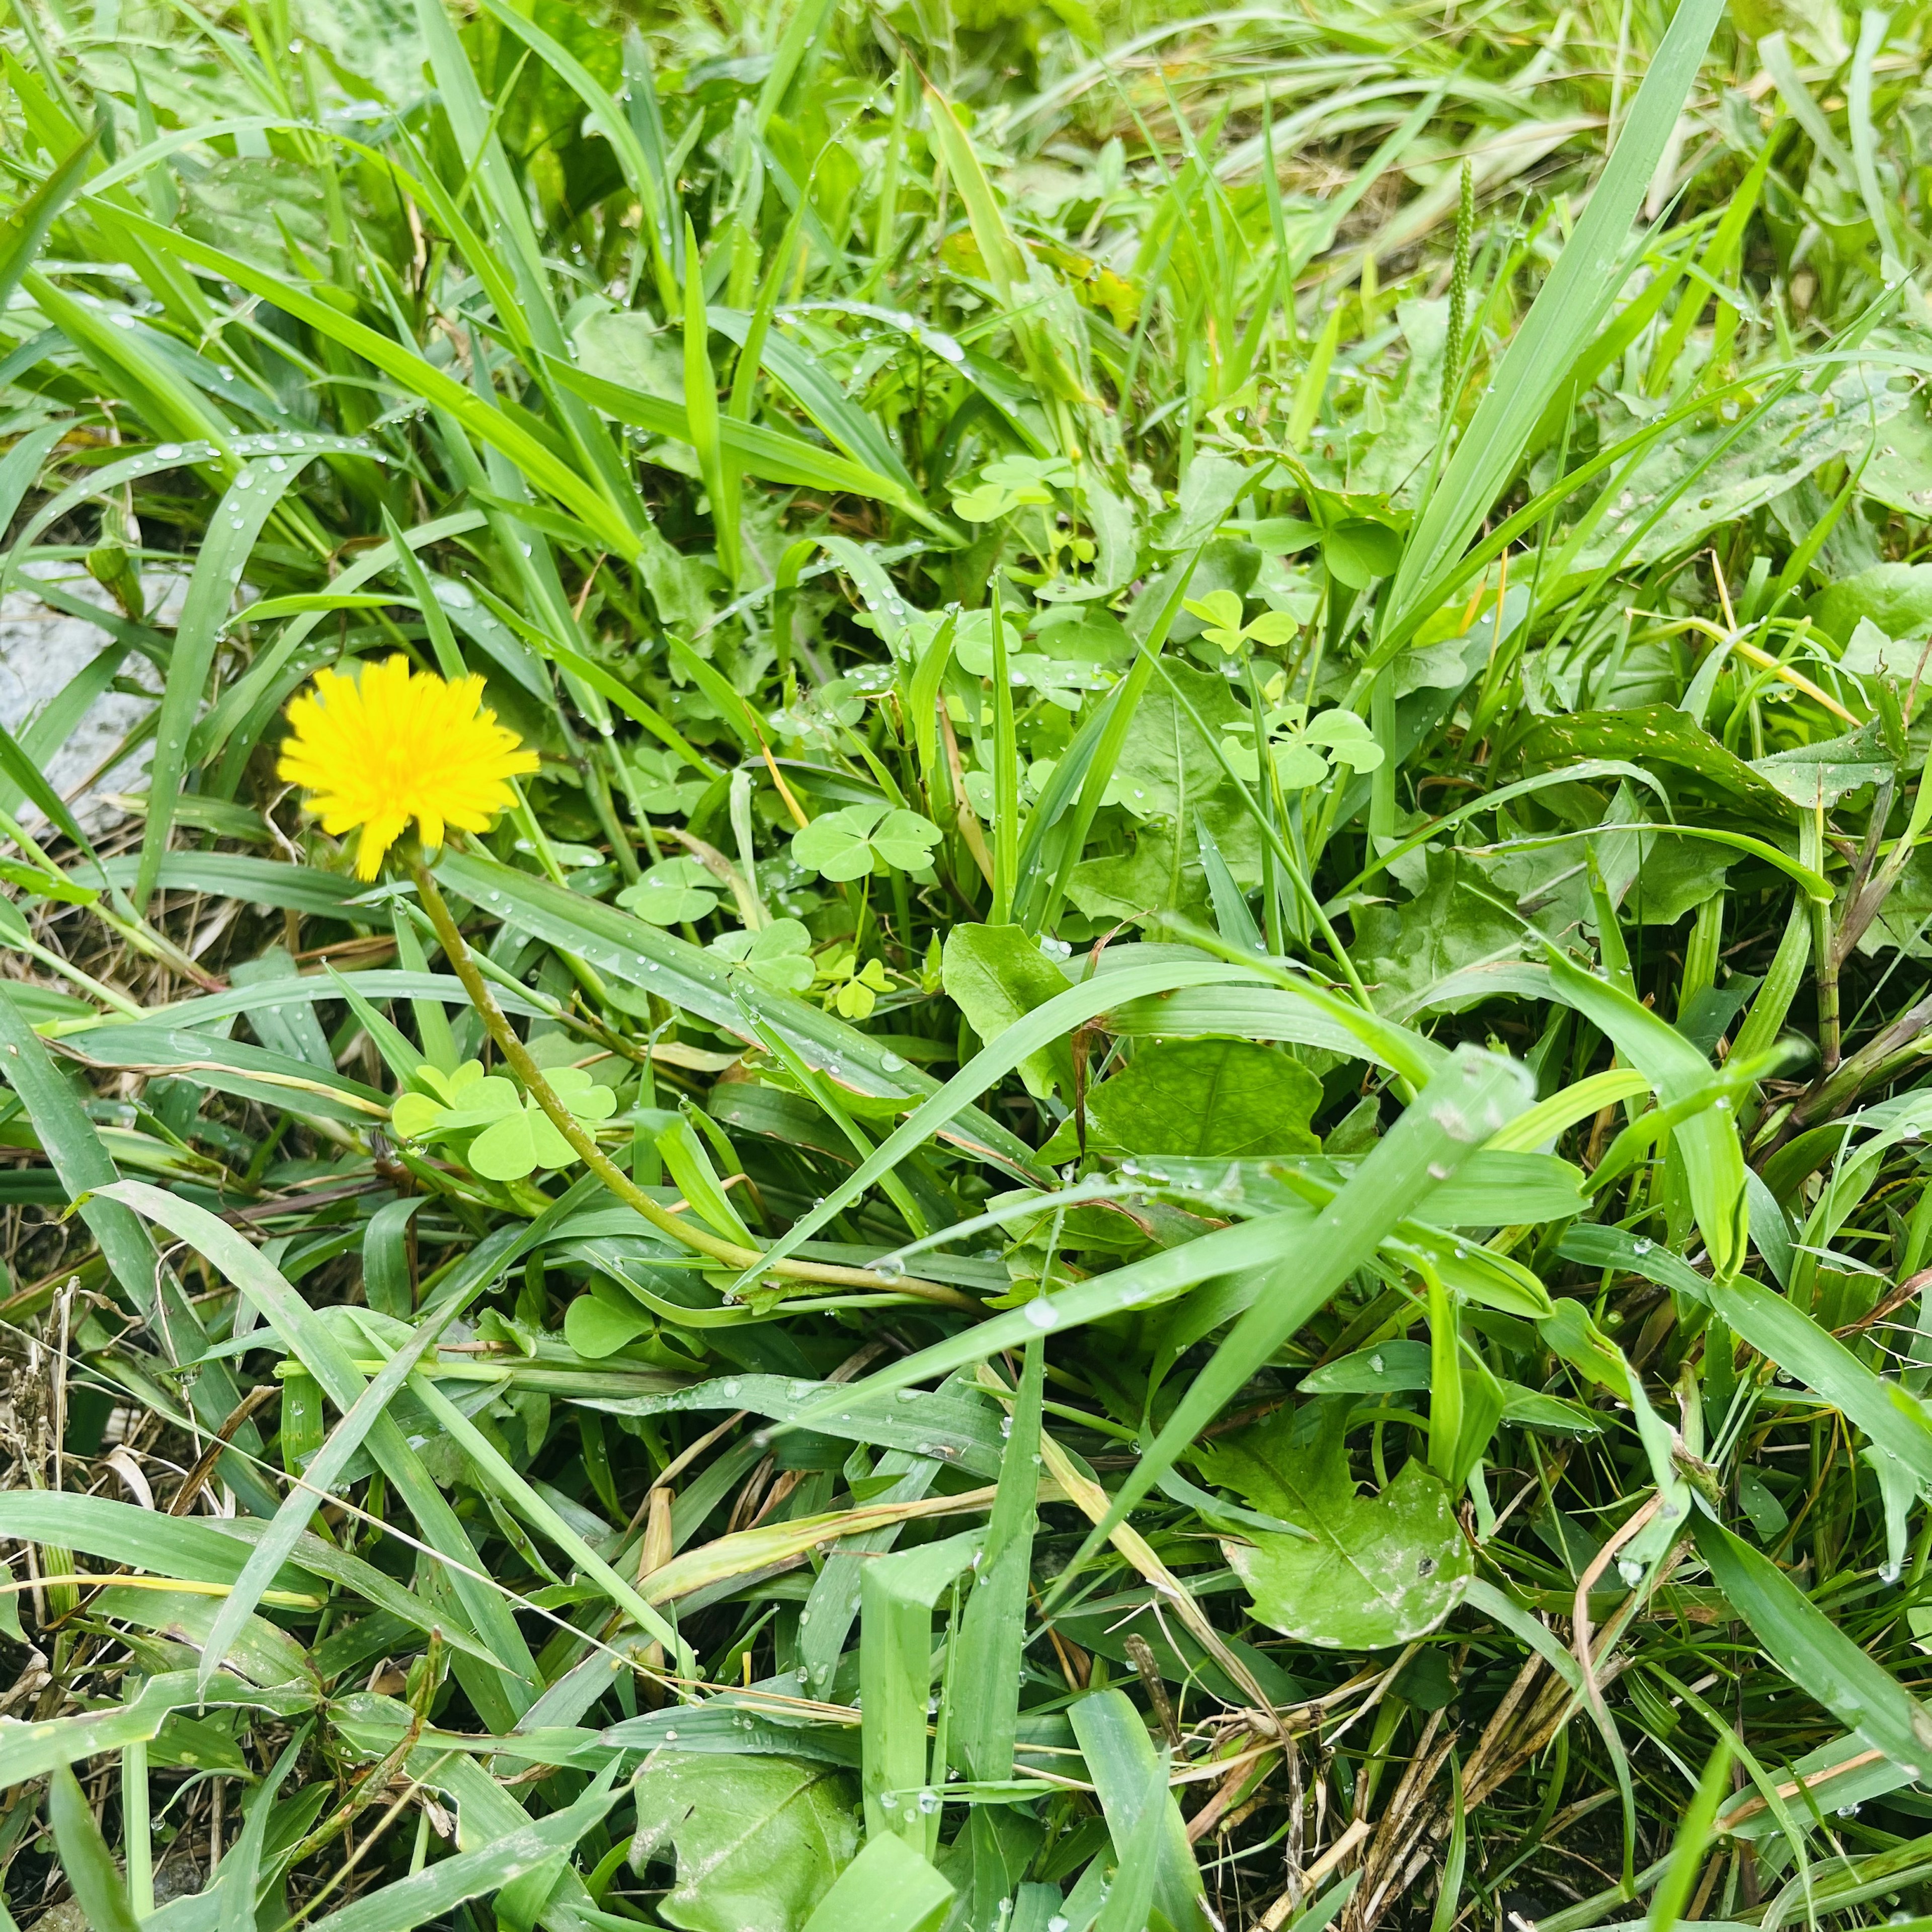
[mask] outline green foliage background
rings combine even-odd
[[[1925,10],[1702,1],[1392,7],[665,6],[14,0],[0,29],[0,496],[8,593],[94,626],[96,654],[0,740],[0,1198],[7,1214],[0,1922],[124,1927],[1052,1931],[1911,1922],[1932,1882],[1929,1252],[1926,656],[1932,626]],[[496,830],[368,887],[274,773],[284,707],[316,670],[400,650],[446,676],[472,669],[543,763]],[[103,808],[46,776],[100,699],[119,693],[146,776]]]

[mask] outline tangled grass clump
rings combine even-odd
[[[1932,1923],[1930,1088],[1932,724],[1928,10],[1502,2],[1483,9],[719,7],[19,0],[0,27],[0,508],[8,526],[0,682],[0,1344],[8,1363],[0,1512],[0,1924],[203,1932],[676,1926],[697,1932],[1351,1932]]]

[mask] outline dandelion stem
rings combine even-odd
[[[761,1264],[760,1251],[733,1242],[670,1212],[653,1200],[598,1148],[593,1136],[565,1105],[509,1024],[475,962],[428,866],[418,857],[410,865],[418,894],[452,968],[470,999],[487,1032],[529,1094],[588,1168],[619,1200],[677,1242],[736,1271],[757,1268]],[[785,1258],[771,1264],[771,1273],[788,1280],[852,1286],[905,1294],[979,1312],[979,1304],[947,1286],[904,1277],[889,1277],[871,1270]]]

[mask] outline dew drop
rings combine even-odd
[[[930,1816],[938,1812],[941,1808],[941,1800],[938,1792],[928,1789],[920,1790],[916,1800],[917,1808],[922,1814]]]
[[[1654,1244],[1651,1240],[1646,1238],[1639,1238],[1633,1242],[1633,1252],[1638,1256],[1646,1255],[1652,1251]]]
[[[171,461],[181,457],[183,453],[182,447],[177,444],[169,443],[158,446],[153,453],[158,459],[165,461]]]
[[[1058,1317],[1048,1299],[1042,1296],[1026,1303],[1024,1311],[1025,1318],[1030,1325],[1043,1330],[1050,1330],[1057,1325]]]

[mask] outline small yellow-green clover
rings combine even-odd
[[[976,485],[954,495],[952,508],[964,520],[976,523],[990,522],[1022,506],[1045,506],[1052,503],[1054,488],[1070,489],[1076,481],[1072,464],[1064,459],[1010,455],[998,458],[984,466]]]
[[[398,1137],[418,1143],[446,1144],[470,1171],[484,1180],[508,1181],[523,1179],[538,1168],[556,1170],[573,1165],[579,1156],[541,1108],[505,1076],[486,1074],[480,1062],[471,1060],[446,1076],[427,1064],[416,1070],[417,1088],[399,1096],[392,1108],[391,1124]],[[588,1125],[608,1118],[616,1107],[616,1095],[583,1069],[566,1065],[550,1069],[546,1076],[553,1090],[575,1118]]]
[[[1366,721],[1352,712],[1333,708],[1309,719],[1305,706],[1293,702],[1270,709],[1266,715],[1272,760],[1283,790],[1301,790],[1325,782],[1333,766],[1341,766],[1357,774],[1372,771],[1382,763],[1385,754]],[[1252,722],[1226,724],[1222,730],[1235,736],[1226,747],[1230,763],[1239,776],[1251,784],[1258,778],[1259,762],[1257,749],[1240,739],[1252,737]]]
[[[1235,591],[1222,588],[1202,598],[1186,599],[1183,608],[1203,623],[1204,637],[1228,656],[1238,652],[1244,644],[1258,644],[1272,647],[1289,641],[1300,628],[1294,617],[1287,612],[1269,610],[1244,623],[1243,599]]]
[[[836,956],[822,971],[822,979],[828,985],[827,1003],[845,1018],[860,1022],[870,1016],[879,995],[890,991],[892,982],[884,964],[875,958],[860,965],[855,952],[849,951]]]

